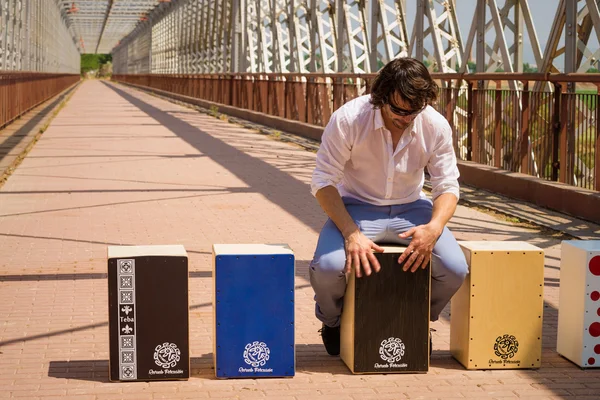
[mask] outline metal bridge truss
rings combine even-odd
[[[416,17],[410,35],[407,27],[406,0],[0,0],[0,70],[75,71],[78,65],[76,50],[82,53],[114,53],[115,73],[317,72],[340,72],[363,73],[374,72],[391,59],[406,55],[429,61],[430,69],[439,72],[468,72],[469,60],[475,60],[476,72],[522,72],[524,43],[529,43],[539,72],[556,72],[560,67],[566,72],[584,72],[599,61],[600,49],[587,46],[591,35],[600,36],[599,0],[560,0],[545,49],[541,49],[527,0],[478,0],[468,32],[464,44],[456,13],[456,0],[407,0],[416,4]]]
[[[0,71],[68,72],[73,73],[79,73],[80,67],[80,55],[73,38],[68,28],[68,17],[55,0],[0,0]]]
[[[562,55],[564,72],[586,72],[600,57],[600,50],[588,47],[589,38],[594,32],[598,36],[600,32],[599,0],[561,0],[555,17],[546,49],[542,50],[527,0],[479,0],[470,26],[464,44],[456,14],[456,0],[413,0],[417,6],[416,20],[409,36],[406,18],[406,0],[173,0],[160,4],[149,13],[147,20],[139,22],[134,29],[113,51],[115,58],[115,73],[126,73],[310,72],[341,72],[364,73],[374,72],[391,59],[406,55],[429,61],[431,70],[441,72],[468,72],[468,61],[475,60],[476,72],[522,72],[524,43],[531,43],[531,50],[540,72],[556,72]],[[565,40],[561,41],[562,30],[566,30]]]

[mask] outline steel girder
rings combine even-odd
[[[110,53],[120,40],[132,32],[140,22],[147,21],[148,13],[161,3],[168,0],[59,0],[63,10],[68,16],[71,33],[78,40],[81,53]]]
[[[7,70],[76,70],[79,63],[72,39],[81,52],[114,52],[115,72],[126,73],[159,72],[163,73],[258,72],[374,72],[391,59],[407,55],[430,61],[431,70],[447,72],[467,70],[467,61],[474,57],[479,71],[522,71],[524,34],[528,35],[532,53],[539,72],[556,72],[558,57],[564,57],[564,72],[581,72],[597,65],[600,51],[587,45],[591,35],[600,36],[599,0],[560,0],[546,48],[542,53],[527,0],[478,0],[465,47],[456,16],[456,0],[413,0],[417,6],[416,20],[410,38],[407,30],[405,0],[0,0],[0,68]],[[565,40],[561,43],[563,29]]]
[[[11,71],[62,72],[79,73],[80,67],[80,56],[72,36],[67,27],[68,21],[66,16],[61,10],[56,0],[0,0],[0,70]]]
[[[413,54],[416,58],[421,60],[425,59],[429,61],[432,69],[441,72],[456,72],[463,64],[464,51],[456,14],[455,0],[425,0],[418,3],[416,20],[414,25],[410,43],[409,54]],[[433,44],[433,48],[430,52],[425,48],[424,43],[428,37]],[[425,29],[425,16],[429,26]]]
[[[558,69],[555,64],[557,58],[564,54],[564,72],[585,72],[596,63],[600,58],[600,49],[588,47],[588,42],[593,30],[600,41],[600,17],[599,8],[600,0],[561,0],[550,32],[550,37],[544,53],[543,61],[541,65],[541,72],[557,72]],[[560,40],[563,30],[565,30],[565,43],[561,45]]]
[[[418,9],[411,36],[407,33],[406,0],[172,0],[155,8],[114,50],[116,68],[122,73],[144,72],[179,73],[252,72],[374,72],[391,59],[407,55],[430,61],[430,70],[442,72],[467,72],[467,61],[476,60],[477,71],[522,71],[524,34],[528,34],[532,54],[540,72],[555,71],[557,57],[565,53],[565,72],[586,70],[599,59],[600,52],[586,45],[593,31],[600,32],[599,0],[561,0],[546,49],[542,52],[527,0],[478,0],[465,45],[456,15],[456,0],[412,0]],[[568,31],[564,45],[559,42],[565,25]],[[143,36],[147,46],[134,42],[137,36]],[[128,59],[127,63],[120,61],[119,57]]]

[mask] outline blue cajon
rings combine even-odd
[[[214,288],[213,306],[214,322],[214,344],[213,353],[216,378],[237,378],[278,377],[295,376],[294,297],[295,258],[292,250],[286,244],[214,244],[213,249],[213,266]]]

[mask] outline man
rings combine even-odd
[[[423,64],[412,58],[400,58],[390,62],[380,72],[373,83],[371,94],[354,99],[336,110],[324,131],[312,179],[311,191],[329,218],[322,230],[310,268],[310,281],[315,292],[316,316],[323,324],[321,332],[324,345],[329,355],[340,355],[340,320],[346,284],[345,274],[355,268],[356,278],[380,271],[380,266],[372,252],[383,250],[377,243],[400,243],[408,246],[398,263],[405,261],[404,270],[410,273],[432,261],[431,304],[431,320],[435,321],[444,307],[461,285],[467,273],[467,265],[463,254],[454,237],[445,226],[455,211],[459,196],[458,173],[452,142],[452,131],[446,119],[429,105],[437,98],[438,87]],[[426,166],[431,179],[433,203],[422,191]]]

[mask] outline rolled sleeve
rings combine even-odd
[[[460,174],[457,165],[457,161],[452,143],[452,134],[450,126],[442,128],[442,133],[432,156],[429,161],[427,168],[429,173],[432,187],[432,197],[434,200],[441,195],[445,193],[452,193],[458,200],[460,196],[458,180]]]
[[[344,115],[337,110],[332,116],[329,122],[325,128],[321,140],[321,144],[317,153],[316,162],[316,166],[312,175],[311,188],[311,192],[313,196],[321,189],[327,186],[336,186],[341,180],[343,176],[345,163],[349,160],[351,152],[349,125]]]

